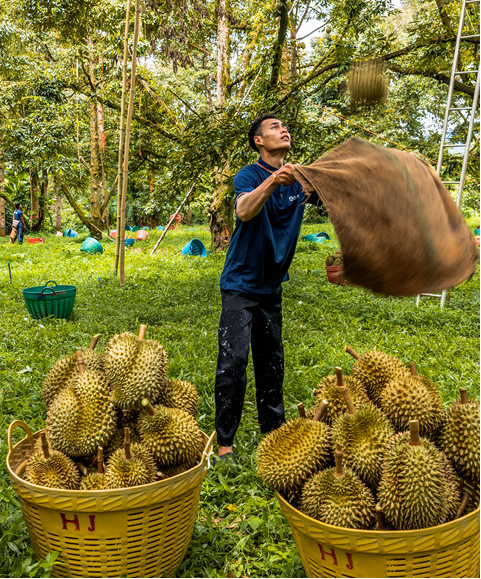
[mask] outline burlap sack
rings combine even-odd
[[[387,148],[372,144],[359,138],[351,138],[308,166],[295,165],[295,173],[306,194],[316,192],[324,204],[336,231],[343,255],[345,275],[350,282],[383,294],[398,296],[412,296],[421,293],[439,292],[459,284],[474,272],[479,258],[474,239],[460,211],[432,167],[412,154],[392,148]]]

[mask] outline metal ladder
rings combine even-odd
[[[466,7],[470,4],[479,4],[481,0],[462,0],[462,3],[450,81],[446,106],[438,160],[437,167],[437,174],[440,175],[445,147],[450,115],[452,111],[470,111],[468,130],[465,144],[446,144],[453,148],[464,147],[464,151],[462,167],[459,181],[442,181],[446,185],[458,185],[458,191],[456,203],[460,207],[466,175],[469,151],[469,147],[471,143],[480,91],[480,66],[478,63],[478,70],[471,70],[457,71],[461,41],[471,39],[480,38],[480,33],[475,34],[463,35],[463,31],[466,13]],[[468,74],[476,74],[476,83],[472,107],[452,107],[452,101],[455,79],[456,76],[461,76]],[[441,297],[441,310],[443,309],[446,301],[447,291],[446,289],[440,294],[421,293],[417,295],[416,305],[419,306],[421,296],[437,297]]]

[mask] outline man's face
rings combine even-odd
[[[268,152],[278,152],[287,153],[291,147],[291,142],[290,135],[285,125],[279,119],[265,119],[260,126],[260,134],[255,136],[254,139],[258,147],[263,147]]]

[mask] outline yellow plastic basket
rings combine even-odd
[[[371,531],[342,528],[322,523],[300,512],[285,500],[280,494],[276,493],[282,510],[289,523],[306,572],[308,577],[386,578],[390,577],[463,578],[479,577],[479,518],[480,510],[478,505],[476,510],[456,520],[435,527],[409,531]]]
[[[50,552],[57,550],[60,554],[57,560],[60,564],[53,567],[52,577],[155,577],[172,576],[183,560],[191,538],[196,517],[202,482],[209,467],[209,457],[214,441],[214,432],[209,438],[203,433],[206,443],[201,462],[190,470],[165,480],[131,488],[99,491],[86,491],[51,489],[29,483],[21,478],[28,455],[42,431],[33,434],[24,422],[16,420],[9,427],[7,465],[12,485],[19,498],[26,525],[37,557],[43,559]],[[26,437],[13,447],[12,443],[12,431],[19,426],[26,432]]]

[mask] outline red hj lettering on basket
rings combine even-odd
[[[326,556],[331,557],[333,566],[339,566],[338,558],[334,549],[335,548],[331,548],[331,551],[326,551],[320,543],[318,545],[321,555],[322,560],[326,562]],[[346,568],[349,570],[353,570],[353,565],[352,554],[348,552],[344,552],[347,560]]]
[[[67,531],[68,527],[67,526],[69,523],[74,525],[74,531],[80,531],[80,522],[77,514],[74,515],[72,519],[68,519],[65,513],[59,513],[62,521],[62,529]],[[88,515],[90,524],[87,529],[89,532],[93,532],[95,529],[95,515],[93,514]]]

